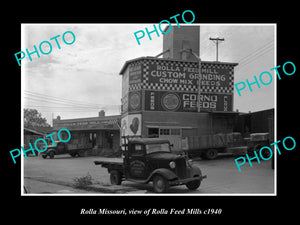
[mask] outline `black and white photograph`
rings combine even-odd
[[[23,149],[34,149],[26,152],[26,158],[22,157],[22,195],[144,195],[276,195],[276,165],[273,159],[277,154],[269,145],[274,142],[275,111],[275,71],[271,69],[276,67],[276,24],[172,24],[165,23],[160,25],[148,24],[22,24],[22,47],[25,53],[21,53],[18,60],[22,65]],[[286,65],[287,70],[292,70],[291,65]]]
[[[287,2],[266,4],[251,2],[195,2],[194,6],[176,2],[164,5],[151,2],[124,2],[126,6],[114,1],[112,8],[105,2],[57,2],[35,5],[30,1],[25,8],[19,4],[8,9],[3,19],[4,72],[2,85],[3,155],[2,169],[3,220],[33,224],[46,222],[51,224],[122,223],[185,223],[233,224],[248,221],[259,223],[272,222],[282,218],[291,221],[296,217],[298,208],[295,204],[297,195],[297,148],[298,94],[297,75],[298,56],[296,6]]]

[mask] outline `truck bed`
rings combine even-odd
[[[101,165],[103,167],[107,168],[109,170],[115,169],[118,170],[123,170],[123,159],[121,158],[103,158],[105,157],[98,159],[100,160],[95,160],[94,163],[96,165]]]

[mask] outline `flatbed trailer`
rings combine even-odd
[[[213,159],[217,157],[218,153],[230,153],[234,155],[245,155],[248,149],[247,144],[242,137],[241,133],[236,132],[230,133],[225,134],[221,133],[217,134],[211,134],[196,136],[189,136],[182,138],[182,150],[186,152],[191,158],[195,156],[199,156],[203,157],[207,159]]]

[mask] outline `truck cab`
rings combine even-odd
[[[250,133],[250,138],[248,138],[248,144],[247,142],[248,148],[248,155],[252,157],[254,156],[254,151],[258,151],[257,152],[264,146],[268,146],[270,143],[269,138],[270,134],[268,133],[252,133],[251,135]],[[269,151],[264,149],[261,153],[264,158],[268,158],[270,157],[270,153]]]
[[[200,186],[202,179],[206,178],[206,176],[202,176],[201,170],[192,164],[185,155],[177,155],[171,152],[170,141],[157,138],[135,138],[127,141],[123,146],[123,160],[122,164],[112,163],[98,161],[94,161],[96,165],[101,164],[102,166],[107,168],[110,174],[111,184],[121,185],[122,180],[127,180],[139,183],[144,183],[153,182],[153,190],[158,193],[166,192],[170,186],[180,185],[184,184],[191,190],[195,190]]]

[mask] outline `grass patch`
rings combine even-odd
[[[90,174],[88,172],[87,175],[79,177],[77,177],[73,178],[74,186],[75,188],[86,189],[89,185],[93,184],[92,180],[93,180]]]

